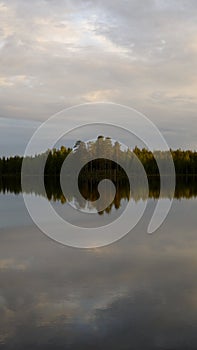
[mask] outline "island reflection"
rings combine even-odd
[[[78,198],[77,193],[72,193],[67,190],[67,198],[65,198],[61,188],[60,182],[58,177],[45,177],[44,183],[45,187],[43,185],[43,181],[39,176],[29,177],[28,178],[22,191],[27,194],[34,194],[44,196],[50,201],[63,203],[74,201],[78,203],[79,207],[84,208],[89,201],[93,207],[94,206],[94,202],[99,198],[98,186],[100,179],[95,180],[85,179],[84,178],[80,179],[78,183],[80,192],[84,199]],[[114,199],[113,197],[110,205],[104,211],[109,214],[112,208],[119,209],[121,205],[121,201],[128,201],[131,199],[136,202],[140,200],[146,200],[147,198],[158,199],[160,195],[160,184],[159,177],[151,176],[148,177],[149,187],[149,191],[148,196],[145,188],[140,185],[140,178],[139,180],[139,184],[136,191],[130,192],[130,187],[128,179],[111,179],[116,188],[116,193]],[[185,176],[181,177],[179,176],[176,180],[176,187],[174,195],[174,198],[179,200],[183,198],[188,199],[197,197],[197,176]],[[22,193],[21,181],[20,177],[10,176],[0,178],[0,193],[10,193],[17,194]],[[172,193],[167,188],[162,198],[172,198]],[[110,192],[106,194],[110,197]],[[101,215],[103,212],[99,212]],[[96,201],[95,204],[95,210],[96,206]]]

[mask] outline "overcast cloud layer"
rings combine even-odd
[[[196,0],[81,0],[70,1],[66,0],[36,0],[32,1],[20,0],[0,0],[0,116],[8,119],[7,130],[12,127],[9,118],[45,121],[48,117],[66,107],[84,102],[99,101],[113,101],[131,106],[146,114],[160,128],[171,147],[197,148],[196,114],[197,98],[197,4]],[[3,133],[0,128],[0,148],[6,139],[5,127]],[[13,137],[14,149],[17,149],[18,139]]]

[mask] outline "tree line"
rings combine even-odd
[[[136,156],[143,165],[147,175],[159,175],[158,167],[155,159],[155,155],[158,157],[163,165],[162,167],[167,175],[168,169],[168,153],[160,150],[152,152],[144,148],[141,149],[136,146],[133,150],[127,149],[123,149],[119,143],[112,140],[108,137],[99,136],[95,141],[91,141],[86,143],[82,141],[77,141],[73,148],[67,148],[63,146],[59,149],[48,150],[48,151],[42,154],[33,156],[26,156],[25,161],[27,174],[33,175],[39,174],[43,170],[42,168],[43,162],[46,162],[44,172],[45,176],[59,176],[64,161],[70,154],[71,167],[73,168],[68,171],[71,176],[73,171],[75,171],[75,165],[86,164],[82,169],[81,176],[89,177],[90,178],[96,175],[107,175],[107,177],[125,177],[125,173],[124,168],[130,169],[132,172],[133,162]],[[170,150],[174,162],[176,174],[179,175],[197,175],[197,151],[176,149],[178,150]],[[22,167],[23,157],[17,156],[5,158],[5,157],[0,158],[0,176],[20,176]],[[91,157],[98,158],[91,161]],[[120,160],[123,166],[118,165]],[[113,162],[108,159],[113,157]]]

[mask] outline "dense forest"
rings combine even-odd
[[[107,178],[111,179],[116,187],[116,194],[114,199],[109,207],[104,211],[109,212],[113,207],[119,208],[122,200],[129,200],[130,192],[130,187],[129,180],[124,169],[126,169],[132,172],[134,167],[134,159],[137,157],[142,164],[148,176],[149,186],[149,198],[158,198],[160,195],[160,186],[159,173],[155,157],[155,153],[162,163],[162,168],[168,175],[168,168],[166,165],[169,154],[159,151],[151,152],[144,148],[140,149],[136,147],[133,150],[122,148],[120,144],[110,139],[99,136],[95,141],[87,142],[77,141],[73,149],[62,146],[60,149],[49,150],[45,153],[25,158],[25,171],[28,176],[23,187],[23,192],[28,193],[35,193],[46,197],[52,201],[59,201],[63,204],[74,199],[79,203],[80,207],[86,206],[86,200],[93,202],[98,198],[98,184],[101,179]],[[197,196],[197,152],[193,151],[171,150],[177,176],[175,193],[174,198],[189,198]],[[8,158],[4,157],[0,159],[0,192],[12,192],[16,194],[22,192],[21,181],[21,172],[23,157],[16,156]],[[66,175],[72,180],[76,164],[80,170],[78,181],[79,189],[84,199],[79,198],[68,184],[68,191],[65,198],[60,185],[60,173],[63,163],[66,158],[69,164]],[[147,194],[139,177],[139,182],[138,191],[132,194],[134,200],[147,199]],[[166,198],[171,198],[172,195],[166,187],[166,192],[162,194]],[[45,190],[40,181],[41,176],[35,176],[43,174],[44,170],[44,174]],[[96,158],[91,161],[91,157]]]
[[[73,149],[62,146],[60,149],[49,150],[45,153],[29,157],[26,157],[26,171],[31,175],[39,174],[41,170],[40,165],[42,160],[46,161],[44,172],[46,176],[59,176],[62,165],[67,156],[71,153],[73,158],[77,164],[86,164],[81,175],[91,178],[97,175],[97,176],[107,174],[107,177],[125,177],[124,167],[118,165],[119,159],[125,167],[132,170],[133,159],[136,155],[144,167],[147,175],[159,175],[158,168],[155,159],[155,153],[163,163],[163,169],[165,169],[165,164],[167,160],[167,156],[166,152],[159,151],[151,152],[144,148],[140,150],[137,146],[133,150],[127,149],[122,149],[120,144],[118,142],[114,142],[108,137],[99,136],[96,141],[87,142],[77,141]],[[197,175],[197,151],[184,150],[179,149],[177,150],[171,150],[172,157],[174,162],[176,174],[179,175]],[[8,176],[19,175],[20,177],[23,157],[18,156],[6,158],[0,158],[0,177]],[[99,157],[99,158],[90,162],[90,156]],[[114,162],[106,159],[113,156]],[[100,154],[102,154],[102,158],[100,158]],[[166,167],[166,175],[167,173],[167,165]]]

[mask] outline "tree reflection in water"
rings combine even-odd
[[[80,198],[77,198],[77,193],[68,193],[68,198],[65,197],[61,189],[59,177],[53,177],[45,176],[45,192],[43,189],[42,183],[40,178],[36,176],[32,177],[29,177],[23,192],[30,194],[34,194],[44,196],[48,198],[48,200],[56,202],[57,200],[63,204],[67,201],[75,200],[81,208],[85,207],[87,201],[92,202],[91,206],[94,206],[94,202],[99,198],[98,185],[103,178],[103,176],[99,177],[96,179],[89,179],[82,176],[79,179],[78,183],[80,192],[84,199],[83,203]],[[114,198],[109,206],[104,211],[109,214],[113,206],[116,209],[120,208],[122,199],[128,201],[131,199],[136,201],[148,199],[143,186],[139,186],[137,192],[132,196],[130,193],[130,187],[128,179],[126,177],[121,179],[116,177],[111,179],[116,188],[116,193]],[[174,196],[175,199],[180,199],[182,198],[189,199],[193,197],[197,197],[197,176],[177,176],[176,183],[176,188]],[[5,177],[0,177],[0,193],[11,193],[16,194],[22,193],[21,180],[19,176],[9,176]],[[160,184],[159,177],[155,176],[148,176],[149,186],[149,198],[153,198],[155,199],[159,198],[160,192]],[[170,198],[171,195],[167,188],[163,198]],[[111,178],[108,175],[107,179]],[[95,204],[95,210],[96,208],[96,202]],[[103,212],[99,212],[101,215]]]

